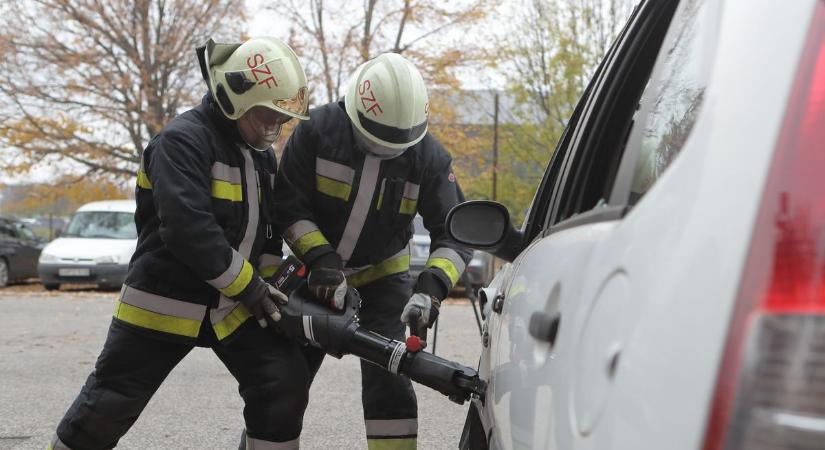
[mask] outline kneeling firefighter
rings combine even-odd
[[[106,340],[93,371],[58,427],[50,449],[96,450],[113,448],[129,429],[171,370],[196,346],[210,347],[239,383],[239,391],[245,403],[246,448],[297,449],[308,386],[321,358],[313,360],[308,348],[264,328],[269,320],[279,319],[278,304],[286,301],[286,297],[261,279],[272,274],[281,260],[281,239],[274,231],[273,191],[277,164],[272,147],[282,125],[293,118],[307,120],[307,78],[293,50],[275,38],[254,38],[242,44],[216,44],[210,40],[197,54],[210,91],[198,106],[178,116],[153,137],[142,155],[137,181],[135,219],[139,238]]]
[[[427,130],[428,98],[424,81],[414,65],[398,54],[383,54],[361,66],[351,77],[344,101],[321,106],[310,111],[310,120],[297,126],[286,145],[278,177],[276,197],[276,219],[289,246],[309,268],[308,287],[315,296],[340,308],[348,285],[357,288],[361,295],[360,326],[392,339],[403,341],[407,319],[415,315],[432,327],[441,303],[462,273],[471,253],[448,238],[444,222],[450,209],[464,200],[452,169],[450,155]],[[415,449],[417,438],[417,403],[410,381],[362,360],[362,397],[369,449]],[[414,283],[409,273],[412,220],[419,212],[431,237],[430,255],[424,270]]]

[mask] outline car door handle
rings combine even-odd
[[[531,336],[538,340],[547,342],[552,346],[554,345],[557,337],[561,317],[560,313],[535,312],[530,316],[529,327],[529,332]]]

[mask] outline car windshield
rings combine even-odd
[[[124,212],[96,211],[85,211],[75,213],[70,222],[63,237],[92,238],[125,239],[137,239],[136,229],[132,213]]]

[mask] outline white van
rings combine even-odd
[[[103,289],[119,289],[125,279],[129,262],[135,250],[137,242],[137,234],[134,219],[136,204],[134,200],[113,200],[88,203],[79,208],[74,214],[64,232],[44,248],[38,261],[38,273],[44,287],[48,290],[57,290],[61,284],[96,284]]]

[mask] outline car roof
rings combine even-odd
[[[135,200],[109,200],[107,201],[100,201],[88,203],[83,205],[77,209],[78,212],[85,211],[104,211],[127,212],[135,212],[136,208],[136,204]]]

